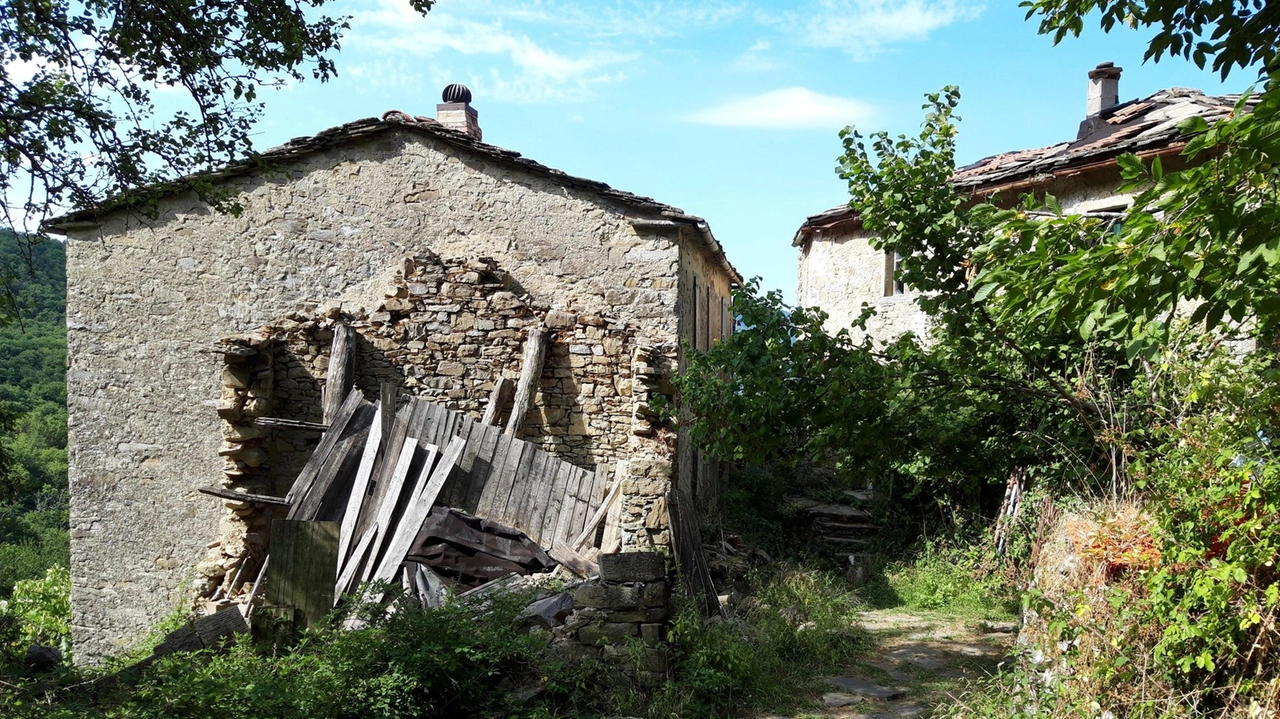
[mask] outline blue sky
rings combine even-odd
[[[1142,65],[1145,34],[1125,30],[1106,35],[1095,29],[1055,47],[1013,2],[839,0],[788,3],[717,0],[666,3],[469,0],[441,0],[426,18],[415,15],[403,0],[374,0],[335,7],[353,17],[337,60],[340,77],[326,84],[306,82],[264,95],[268,105],[257,144],[263,148],[349,120],[395,110],[432,117],[443,85],[459,81],[471,87],[486,141],[514,150],[545,164],[671,204],[706,218],[740,271],[794,297],[797,253],[789,241],[805,216],[844,203],[846,188],[832,170],[841,147],[836,133],[847,123],[866,131],[915,132],[924,95],[952,83],[961,87],[960,163],[1003,151],[1045,145],[1073,137],[1085,110],[1086,72],[1103,60],[1123,66],[1121,101],[1173,86],[1198,87],[1210,93],[1239,92],[1251,79],[1242,72],[1224,85],[1213,75],[1178,59]]]

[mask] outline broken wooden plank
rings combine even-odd
[[[341,522],[339,553],[339,563],[346,561],[359,516],[369,490],[369,484],[382,441],[382,414],[384,409],[380,404],[376,409],[370,427],[370,431],[366,440]]]
[[[436,608],[441,606],[444,602],[447,590],[443,580],[429,567],[419,563],[415,563],[415,582],[419,598],[423,608]]]
[[[287,514],[287,519],[310,520],[319,519],[331,490],[341,477],[350,475],[356,468],[356,464],[359,460],[359,450],[365,443],[368,428],[367,423],[363,429],[351,433],[341,439],[326,459],[307,492],[297,498]],[[353,420],[347,428],[352,428],[358,420]]]
[[[600,522],[606,515],[613,503],[617,501],[621,488],[621,475],[619,475],[603,501],[585,524],[581,532],[574,540],[570,546],[576,551],[580,551],[588,545],[589,540],[593,539]]]
[[[514,397],[515,389],[515,384],[511,379],[504,377],[499,377],[495,383],[487,406],[481,422],[486,425],[493,426],[498,425],[505,410]]]
[[[278,506],[289,506],[288,500],[282,497],[278,497],[248,493],[242,493],[227,489],[214,486],[197,488],[198,492],[219,498]]]
[[[528,327],[520,375],[512,406],[511,412],[504,434],[515,439],[519,437],[525,421],[525,417],[531,405],[539,384],[546,352],[547,330],[540,326]]]
[[[329,429],[329,425],[324,423],[316,423],[290,419],[269,417],[259,417],[254,420],[254,425],[261,428],[280,429],[286,430],[305,431],[324,432]]]
[[[350,391],[353,383],[354,345],[354,332],[348,325],[336,324],[333,328],[334,335],[332,341],[325,382],[322,392],[322,414],[324,423],[330,424],[341,409],[344,400]]]
[[[370,491],[363,504],[353,532],[353,536],[361,536],[375,521],[379,509],[406,437],[413,407],[407,404],[396,414],[390,434],[384,434],[382,441],[370,480]],[[386,426],[384,414],[384,427]]]
[[[356,578],[361,575],[361,568],[366,564],[368,551],[377,537],[379,530],[378,524],[374,524],[363,535],[350,556],[342,567],[335,585],[335,605],[342,595],[353,591]]]
[[[267,604],[271,606],[290,607],[295,610],[296,628],[300,630],[321,624],[333,608],[336,579],[337,552],[340,526],[335,522],[298,521],[278,519],[272,521],[271,540],[271,573],[267,583]]]
[[[466,443],[456,436],[448,445],[427,481],[419,483],[418,492],[410,501],[389,542],[377,569],[372,576],[372,581],[391,581],[404,560],[426,518],[462,452]],[[426,476],[431,467],[429,461],[424,467],[421,476]]]
[[[584,578],[599,575],[599,566],[582,556],[563,541],[557,540],[552,545],[548,553],[555,560],[577,575]]]
[[[353,390],[348,396],[334,422],[330,424],[329,430],[325,432],[316,448],[286,495],[286,499],[293,504],[308,493],[329,455],[342,437],[347,425],[364,403],[363,395],[357,390]]]
[[[389,478],[385,492],[381,497],[374,523],[385,529],[375,541],[371,553],[371,558],[366,566],[362,579],[366,581],[370,580],[376,567],[381,547],[387,543],[389,536],[394,536],[396,530],[391,521],[401,496],[418,448],[418,440],[410,437],[405,439],[393,472]]]
[[[620,548],[622,540],[621,524],[624,507],[624,503],[620,492],[611,501],[605,516],[603,530],[601,534],[600,550],[606,553],[616,551]],[[621,462],[615,484],[615,485],[621,487],[623,474]]]
[[[246,616],[251,616],[254,609],[254,603],[260,591],[263,587],[264,579],[266,575],[270,560],[269,554],[264,559],[245,605],[246,609]]]

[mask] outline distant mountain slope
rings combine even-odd
[[[65,247],[61,242],[47,241],[30,248],[22,248],[14,234],[0,231],[0,275],[6,276],[18,311],[17,318],[0,327],[0,416],[14,419],[11,429],[0,424],[0,447],[8,460],[0,469],[0,598],[7,596],[16,580],[43,576],[46,567],[67,563],[68,547],[65,370],[66,365],[65,284]]]

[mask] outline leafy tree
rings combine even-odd
[[[189,188],[223,209],[236,209],[206,173],[212,168],[252,157],[251,128],[263,110],[259,89],[311,77],[323,82],[337,73],[331,54],[337,50],[347,19],[316,13],[331,0],[251,0],[225,1],[163,0],[151,3],[91,0],[73,3],[38,0],[9,0],[0,11],[0,214],[0,223],[28,228],[64,207],[97,207],[110,198],[150,208],[160,192]],[[160,88],[166,92],[165,105],[176,109],[161,111],[151,95]],[[435,0],[410,0],[416,11],[426,14]]]
[[[1276,37],[1280,36],[1280,6],[1270,0],[1203,0],[1196,2],[1181,0],[1026,0],[1019,5],[1028,9],[1027,18],[1040,17],[1039,33],[1053,36],[1055,44],[1069,35],[1077,36],[1082,32],[1086,19],[1096,12],[1103,30],[1109,32],[1119,24],[1134,28],[1156,28],[1156,33],[1150,41],[1143,60],[1158,61],[1166,55],[1184,57],[1203,69],[1208,61],[1225,78],[1232,69],[1258,65],[1265,71],[1278,70]]]

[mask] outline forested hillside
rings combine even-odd
[[[9,279],[7,299],[16,305],[17,317],[0,328],[0,599],[8,596],[15,581],[43,576],[48,567],[68,563],[68,513],[65,380],[66,350],[65,305],[65,250],[61,242],[47,241],[32,247],[29,258],[22,254],[16,237],[9,233],[0,234],[0,272]]]

